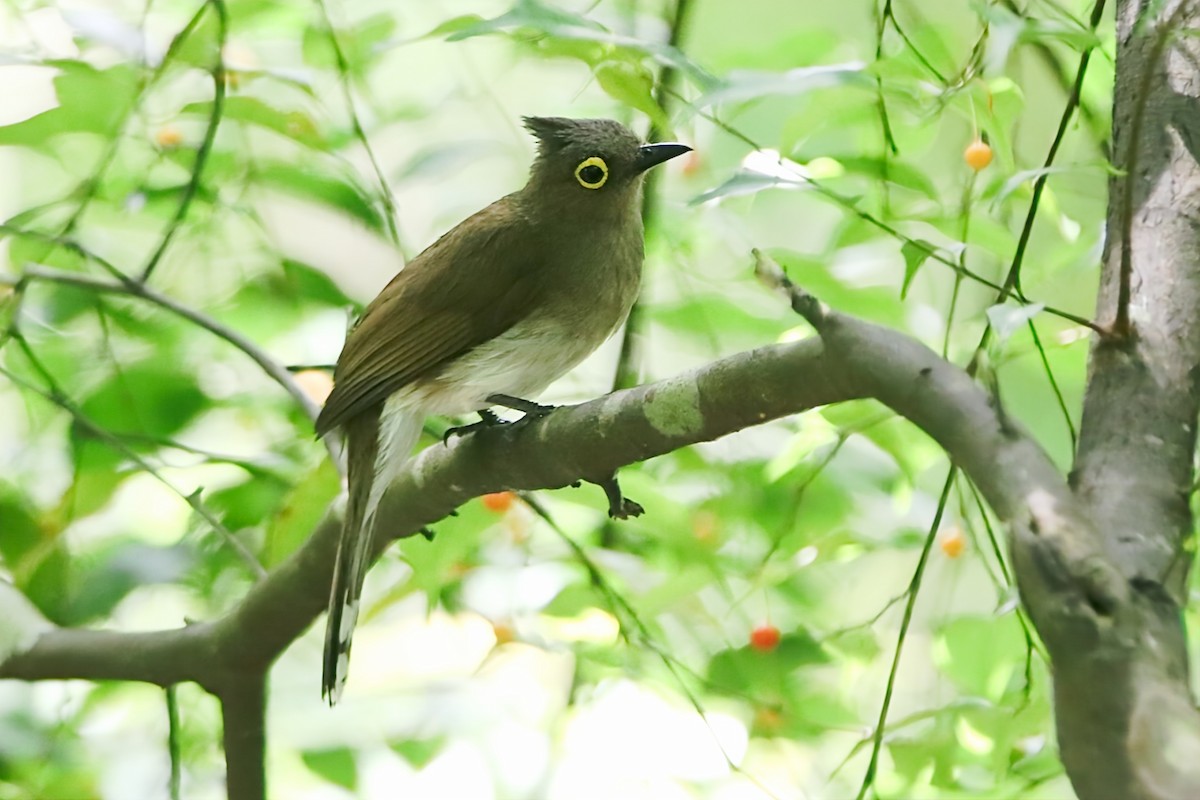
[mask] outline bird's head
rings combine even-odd
[[[600,213],[605,209],[630,210],[638,196],[642,175],[650,168],[691,150],[688,146],[675,143],[659,143],[643,144],[629,128],[613,120],[601,119],[572,119],[556,117],[524,117],[525,125],[538,140],[538,153],[526,191],[541,201],[552,203],[563,211],[574,208]]]

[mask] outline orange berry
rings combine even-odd
[[[171,148],[179,146],[183,142],[184,138],[182,133],[178,127],[168,124],[159,128],[155,135],[155,141],[160,147],[167,148]]]
[[[966,541],[962,531],[955,526],[940,538],[939,546],[946,557],[953,559],[957,558],[962,555],[966,547]]]
[[[964,159],[971,168],[977,172],[983,170],[991,163],[993,156],[992,148],[985,142],[979,139],[977,139],[968,145],[963,154]]]
[[[499,513],[507,511],[513,504],[516,498],[515,494],[509,491],[484,494],[481,499],[484,507],[491,511]]]
[[[776,627],[769,624],[761,624],[752,629],[750,636],[750,647],[760,652],[773,652],[781,641],[781,631]]]
[[[684,157],[681,169],[682,174],[686,176],[691,176],[697,173],[702,168],[702,162],[701,158],[697,152],[693,150]]]

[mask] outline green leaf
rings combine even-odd
[[[240,483],[206,493],[206,505],[221,517],[222,522],[229,530],[234,531],[255,526],[263,522],[282,501],[284,489],[278,481],[272,480],[261,474],[257,474]]]
[[[329,505],[341,490],[341,483],[336,470],[327,458],[298,482],[276,509],[268,525],[263,555],[264,565],[269,567],[281,562],[307,539],[328,509]]]
[[[691,199],[688,205],[695,206],[715,200],[744,195],[755,194],[764,190],[777,188],[788,189],[803,189],[808,187],[808,183],[802,180],[770,175],[748,170],[741,170],[722,184]]]
[[[337,748],[337,749],[301,752],[301,758],[304,764],[313,772],[327,781],[352,791],[356,789],[358,780],[356,759],[354,751],[348,748]]]
[[[115,433],[134,433],[155,437],[165,437],[179,430],[207,407],[210,401],[196,383],[196,376],[185,369],[183,364],[173,363],[171,354],[163,353],[158,357],[122,368],[82,400],[80,407],[82,414],[99,427]],[[89,435],[77,426],[74,432],[75,437]]]
[[[441,750],[445,743],[445,739],[441,737],[429,739],[414,739],[395,742],[390,743],[390,748],[416,769],[421,769],[433,759]]]
[[[1004,695],[1024,656],[1024,641],[1015,614],[999,617],[965,616],[951,620],[939,629],[934,645],[934,659],[940,670],[954,681],[964,691],[980,697],[998,700]]]
[[[784,635],[775,649],[770,652],[760,652],[747,645],[739,648],[725,650],[713,656],[708,665],[708,680],[716,687],[727,690],[741,690],[753,695],[760,692],[763,696],[777,696],[786,693],[789,674],[803,666],[825,663],[829,660],[820,643],[804,630],[797,630]]]
[[[622,103],[645,113],[656,127],[663,128],[669,127],[669,122],[666,114],[653,96],[654,76],[648,68],[641,64],[618,60],[607,60],[597,65],[594,70],[594,74],[600,87],[611,97]]]
[[[419,38],[433,38],[448,37],[473,28],[484,22],[484,18],[477,14],[471,13],[453,17],[439,24]]]
[[[0,556],[8,569],[15,573],[20,572],[22,562],[27,555],[34,553],[49,538],[40,525],[29,500],[14,486],[5,482],[0,482],[0,518],[3,522],[0,537]]]
[[[301,198],[317,202],[344,212],[366,225],[370,230],[383,233],[386,228],[383,218],[369,193],[362,188],[351,175],[331,175],[323,173],[320,168],[312,164],[294,164],[279,162],[262,166],[258,174],[260,182]]]
[[[854,156],[848,157],[828,155],[842,165],[846,172],[865,176],[880,180],[885,180],[897,186],[914,191],[932,200],[939,200],[938,191],[930,179],[915,166],[899,160]]]
[[[1025,325],[1044,310],[1045,306],[1041,303],[1033,303],[1022,305],[1011,303],[990,306],[986,313],[989,322],[995,331],[997,344],[1004,344],[1016,330]]]
[[[509,29],[525,27],[544,32],[562,35],[578,28],[605,31],[603,26],[581,15],[555,8],[537,0],[518,0],[509,11],[494,18],[482,20],[473,25],[462,27],[447,38],[451,42]]]
[[[896,326],[904,320],[904,308],[896,293],[889,288],[843,281],[830,272],[827,261],[787,250],[773,248],[768,252],[783,268],[793,282],[811,292],[832,307],[850,309],[858,316],[868,318],[878,323]]]
[[[63,623],[78,626],[104,618],[131,592],[141,586],[174,582],[184,575],[194,562],[194,553],[184,546],[158,547],[135,541],[121,541],[96,554],[91,554],[85,559],[76,558],[73,567],[72,586],[74,590],[60,612]],[[81,571],[81,560],[86,569]]]
[[[325,272],[306,264],[290,259],[284,259],[282,265],[284,277],[288,288],[298,297],[316,302],[322,305],[344,308],[354,303]]]
[[[458,41],[477,36],[495,33],[533,31],[562,40],[602,44],[608,47],[599,51],[590,48],[576,53],[590,65],[596,52],[635,54],[649,57],[661,64],[676,70],[705,91],[719,84],[717,79],[677,48],[661,42],[614,34],[598,23],[584,16],[552,7],[539,0],[518,0],[509,11],[497,17],[459,26],[457,30],[447,37],[448,41]]]
[[[57,67],[60,71],[53,81],[59,106],[19,122],[0,127],[0,145],[20,145],[45,151],[54,137],[68,133],[93,133],[108,137],[113,136],[140,88],[141,81],[137,68],[130,64],[120,64],[101,70],[79,61],[62,60],[46,62],[47,66]]]
[[[223,119],[237,121],[265,128],[312,149],[326,149],[327,143],[311,116],[298,110],[285,111],[274,107],[256,98],[245,96],[226,97],[223,112]],[[212,101],[190,103],[182,109],[181,114],[195,114],[207,119],[211,116],[213,108]]]
[[[734,71],[719,85],[702,95],[694,104],[694,108],[703,108],[719,104],[744,102],[772,96],[796,96],[818,89],[838,87],[873,88],[874,82],[864,71],[865,66],[861,61],[840,64],[798,68],[784,72]]]
[[[382,12],[366,18],[349,30],[340,30],[335,33],[338,46],[352,75],[362,74],[376,59],[382,50],[381,46],[394,32],[396,23],[393,14]],[[328,29],[308,25],[303,33],[302,52],[305,63],[321,69],[339,69],[337,55]]]
[[[900,295],[902,300],[906,298],[909,288],[919,269],[925,262],[937,249],[935,245],[927,241],[921,240],[907,240],[902,244],[901,253],[905,262],[905,274]]]
[[[109,446],[76,426],[72,426],[70,435],[74,474],[73,482],[61,500],[55,512],[58,517],[67,520],[86,516],[105,506],[118,486],[132,473],[121,468],[124,459]]]

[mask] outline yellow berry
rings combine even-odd
[[[965,538],[961,530],[956,527],[951,529],[941,537],[939,544],[942,551],[946,557],[953,559],[957,558],[964,552],[966,545]]]
[[[992,148],[984,141],[977,139],[968,145],[963,154],[964,159],[971,168],[977,172],[983,170],[991,163],[993,156]]]

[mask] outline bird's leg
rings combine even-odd
[[[644,508],[637,502],[623,496],[615,472],[605,479],[591,481],[603,489],[609,502],[608,514],[612,519],[626,519],[644,514]]]
[[[447,444],[449,440],[452,436],[462,436],[483,429],[507,423],[488,409],[481,409],[477,412],[480,417],[480,421],[466,425],[451,427],[443,434],[443,445]]]
[[[554,410],[556,406],[540,404],[505,394],[492,394],[485,399],[493,405],[522,412],[524,415],[521,419],[511,422],[502,419],[488,409],[481,409],[477,412],[481,419],[477,422],[462,426],[456,426],[447,430],[443,437],[443,444],[447,444],[451,436],[461,436],[487,428],[505,425],[522,425],[545,416]]]
[[[504,394],[492,394],[486,398],[488,402],[501,407],[522,412],[525,416],[517,422],[523,423],[542,418],[555,410],[556,406],[550,405],[545,405]]]

